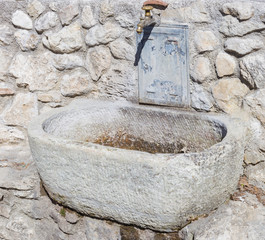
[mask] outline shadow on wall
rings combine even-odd
[[[145,31],[144,32],[143,36],[141,40],[138,44],[137,49],[135,56],[134,66],[138,66],[138,65],[142,51],[143,48],[148,39],[151,34],[152,30],[153,29],[155,25],[152,25],[148,27],[148,31],[143,30]],[[137,38],[139,42],[139,40],[141,35],[138,35]]]

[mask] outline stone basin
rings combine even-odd
[[[44,186],[51,198],[59,203],[83,214],[91,216],[166,232],[177,230],[198,217],[209,213],[227,200],[236,189],[239,177],[242,172],[242,166],[244,150],[244,129],[238,120],[224,115],[215,115],[184,111],[171,108],[137,105],[125,101],[79,100],[67,106],[41,115],[30,124],[28,131],[31,150]]]

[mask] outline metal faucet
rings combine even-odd
[[[151,9],[152,11],[154,7],[160,9],[165,9],[168,5],[168,4],[160,0],[147,0],[143,5],[142,10],[145,10],[145,16],[143,19],[141,16],[140,21],[137,25],[136,33],[140,34],[143,32],[143,28],[147,26],[154,25],[158,26],[159,24],[160,26],[160,18],[157,14],[157,17],[155,14],[151,14]]]
[[[144,6],[143,5],[142,10],[145,10],[145,16],[143,19],[141,16],[140,21],[137,25],[137,30],[136,30],[138,34],[141,34],[143,30],[144,27],[152,25],[156,25],[157,23],[156,19],[151,15],[151,11],[153,8],[153,6]]]

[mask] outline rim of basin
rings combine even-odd
[[[109,153],[119,151],[141,156],[144,154],[154,160],[157,158],[163,158],[167,160],[176,156],[187,155],[193,155],[202,154],[210,150],[213,151],[220,146],[230,142],[230,140],[236,141],[240,141],[244,135],[244,129],[239,119],[229,117],[229,116],[224,114],[208,113],[193,112],[181,109],[172,108],[148,105],[140,105],[125,101],[96,100],[94,99],[78,99],[73,101],[67,106],[49,111],[40,115],[29,124],[28,133],[31,138],[37,138],[44,143],[45,142],[51,142],[70,145],[84,149],[99,149],[102,151],[108,151]],[[94,111],[108,107],[108,105],[115,108],[130,107],[141,109],[159,111],[167,113],[181,113],[186,115],[199,117],[203,120],[213,121],[225,127],[226,129],[226,133],[224,137],[222,137],[221,141],[202,151],[185,153],[151,153],[144,151],[125,149],[88,142],[69,139],[54,135],[45,131],[43,128],[43,123],[50,118],[61,113],[66,112],[72,109],[90,109]]]

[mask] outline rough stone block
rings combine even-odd
[[[20,143],[20,142],[25,140],[25,136],[24,136],[23,132],[18,129],[14,127],[9,127],[2,124],[0,124],[0,144],[16,144]]]
[[[245,97],[244,101],[244,105],[245,109],[246,110],[250,112],[261,122],[264,127],[265,125],[265,89],[258,89],[260,90],[253,91]]]
[[[13,38],[13,32],[9,26],[2,24],[0,26],[0,45],[8,45],[12,42]]]
[[[8,96],[13,95],[15,94],[15,90],[12,85],[4,82],[0,82],[0,96]]]
[[[13,60],[9,68],[9,72],[10,76],[16,78],[16,82],[19,87],[23,87],[28,86],[30,91],[37,91],[35,90],[45,91],[50,90],[54,88],[58,80],[58,73],[52,64],[52,60],[51,53],[47,52],[43,53],[36,53],[33,55],[17,54]]]
[[[124,59],[129,61],[133,61],[135,57],[135,52],[136,54],[135,48],[125,41],[121,39],[118,39],[114,41],[109,44],[111,52],[115,58],[120,59]]]
[[[114,17],[114,11],[113,6],[110,2],[105,0],[106,1],[102,1],[100,5],[99,21],[101,24],[105,24],[111,17]]]
[[[236,66],[237,64],[234,58],[230,55],[224,52],[220,52],[217,56],[216,61],[216,70],[219,77],[227,76],[232,75],[235,73]]]
[[[91,77],[94,81],[98,81],[101,76],[105,73],[107,72],[111,65],[112,59],[110,51],[107,47],[103,46],[96,46],[98,47],[90,48],[87,53],[86,62],[87,68],[91,76]]]
[[[61,92],[63,96],[69,97],[73,97],[85,94],[91,91],[92,89],[91,79],[88,73],[83,71],[77,70],[76,70],[72,72],[72,73],[64,75],[61,84]]]
[[[161,18],[165,20],[172,20],[172,19],[179,22],[179,21],[187,23],[187,22],[196,23],[209,23],[211,19],[210,15],[203,1],[199,0],[192,3],[190,6],[173,9],[167,9],[161,13]]]
[[[3,113],[2,112],[2,117],[4,121],[6,124],[13,125],[22,126],[26,128],[31,119],[37,116],[38,114],[38,109],[37,98],[35,94],[29,93],[18,93],[15,97],[13,102],[12,105],[5,109]]]
[[[30,31],[24,30],[17,30],[14,35],[16,40],[22,51],[26,51],[35,50],[37,47],[40,40],[40,37],[35,33]]]
[[[210,93],[206,91],[203,87],[197,84],[193,84],[191,88],[191,106],[195,109],[201,111],[210,111],[213,106],[213,101],[214,101]]]
[[[45,46],[52,51],[56,53],[71,53],[76,51],[83,47],[83,39],[81,30],[81,26],[79,22],[75,22],[70,25],[63,28],[60,31],[56,33],[47,34],[42,40],[44,45]]]
[[[238,19],[235,18],[229,15],[227,16],[225,16],[224,19],[223,23],[220,25],[219,30],[222,33],[226,36],[229,37],[239,36],[243,36],[250,33],[255,32],[261,31],[265,29],[265,24],[261,22],[249,20],[250,21],[239,22]]]
[[[247,123],[248,128],[247,137],[246,141],[248,142],[245,149],[244,162],[247,164],[256,164],[265,160],[265,130],[262,126],[259,120],[258,121],[255,117],[251,117],[249,121]],[[245,107],[244,105],[244,109],[248,111]]]
[[[69,70],[80,67],[84,67],[84,61],[82,57],[78,55],[74,54],[55,54],[53,58],[53,66],[57,69],[61,71],[65,70]]]
[[[209,59],[205,57],[199,56],[195,61],[193,69],[191,71],[191,75],[194,80],[195,81],[201,83],[205,81],[212,75],[211,71],[211,67]]]
[[[231,38],[227,39],[224,45],[225,49],[225,51],[236,55],[237,56],[241,57],[252,52],[262,48],[264,45],[264,44],[261,38],[254,36],[253,37],[245,38],[238,38],[240,37]]]
[[[90,28],[94,26],[97,22],[95,14],[92,8],[90,7],[92,6],[87,5],[85,6],[84,6],[81,17],[81,23],[82,27],[89,29]]]
[[[263,52],[252,54],[244,57],[240,62],[240,68],[241,74],[244,80],[249,84],[251,88],[257,88],[255,89],[265,88],[265,77],[264,79],[265,73],[265,53]]]
[[[212,92],[213,96],[216,101],[218,106],[224,111],[228,113],[233,113],[239,110],[240,110],[242,103],[243,98],[249,91],[248,87],[244,84],[237,78],[228,78],[226,79],[222,79],[217,82],[212,88]]]
[[[87,218],[85,219],[86,235],[88,239],[90,238],[94,240],[99,240],[104,239],[108,240],[115,239],[120,239],[120,229],[118,225],[116,224],[109,225],[106,221],[101,221],[96,219],[88,218]],[[97,230],[101,229],[101,231],[99,231]]]
[[[41,33],[54,27],[59,24],[59,19],[56,13],[52,12],[47,12],[47,13],[38,18],[35,22],[35,28],[38,33]]]
[[[192,239],[197,240],[222,239],[240,239],[244,240],[251,239],[262,239],[265,234],[264,223],[265,225],[265,208],[261,203],[257,201],[257,198],[253,195],[246,193],[241,198],[241,200],[237,201],[231,201],[227,204],[224,204],[208,217],[199,220],[194,222],[181,230],[180,235],[181,239],[190,240]]]
[[[120,27],[110,22],[105,23],[107,24],[101,25],[97,25],[89,29],[89,30],[85,38],[86,44],[90,47],[102,44],[106,44],[113,41],[118,38],[119,38],[122,32],[121,31]]]
[[[244,2],[240,1],[242,2],[233,2],[224,4],[222,8],[222,12],[225,14],[228,14],[233,16],[239,19],[240,20],[247,20],[251,18],[254,14],[254,10],[253,6],[251,2]]]
[[[70,5],[63,6],[61,10],[60,8],[59,15],[60,19],[63,26],[68,25],[70,24],[75,17],[79,15],[79,8],[77,4],[68,4]]]
[[[212,51],[216,49],[219,44],[219,41],[213,32],[209,31],[204,31],[200,30],[195,33],[194,40],[196,49],[201,53],[201,52]]]
[[[35,19],[36,18],[40,15],[45,11],[45,7],[41,2],[37,0],[34,0],[30,2],[27,6],[27,13],[32,17]]]
[[[12,22],[16,27],[29,30],[33,28],[32,20],[31,19],[27,14],[20,10],[17,10],[17,11],[13,13],[12,18]]]
[[[246,176],[248,177],[249,183],[254,185],[260,188],[264,191],[265,191],[265,162],[260,162],[262,163],[257,164],[253,166],[253,165],[248,166],[246,172]]]
[[[61,102],[61,100],[60,93],[56,91],[50,91],[52,92],[40,93],[38,95],[38,100],[45,103],[52,102],[57,102],[55,103]]]
[[[0,79],[3,79],[6,75],[8,71],[9,66],[11,63],[13,55],[12,52],[9,51],[4,49],[0,49]]]

